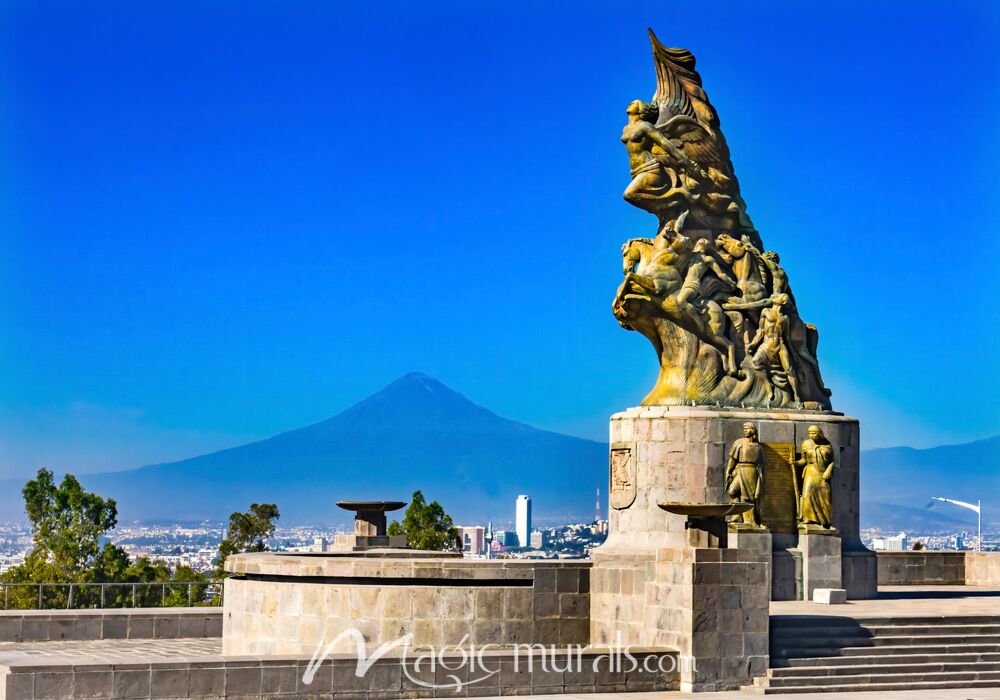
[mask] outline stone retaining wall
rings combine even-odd
[[[965,584],[972,586],[1000,586],[1000,552],[978,552],[970,551],[965,553]]]
[[[919,550],[898,552],[878,551],[878,585],[947,585],[1000,586],[1000,552],[952,551],[938,551]]]
[[[0,642],[31,642],[65,640],[135,639],[160,639],[218,637],[222,635],[222,609],[213,607],[157,608],[86,610],[0,611]]]
[[[541,644],[549,645],[586,644],[590,641],[590,561],[471,560],[465,559],[409,560],[353,557],[304,557],[274,554],[239,554],[227,559],[227,568],[238,576],[225,581],[223,649],[224,654],[311,654],[320,645],[334,644],[332,651],[352,650],[356,641],[341,634],[353,629],[371,649],[411,634],[414,646]]]
[[[331,655],[319,666],[309,683],[305,682],[309,659],[301,657],[271,657],[266,659],[242,657],[179,658],[168,662],[96,664],[70,660],[7,660],[0,667],[0,698],[7,700],[46,700],[52,698],[213,698],[290,698],[370,700],[421,698],[676,690],[678,686],[677,653],[668,650],[630,649],[637,666],[621,656],[616,662],[615,651],[598,649],[583,652],[559,650],[548,653],[544,664],[537,652],[492,651],[468,664],[466,656],[450,655],[438,658],[436,667],[424,664],[417,670],[413,663],[416,657],[387,656],[376,660],[367,672],[357,676],[358,659],[355,654]]]
[[[877,551],[878,569],[878,585],[965,585],[965,553],[958,551],[934,551],[920,550],[895,552]]]

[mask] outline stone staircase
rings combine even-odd
[[[759,678],[747,690],[767,694],[782,693],[876,691],[961,688],[1000,687],[1000,620],[999,616],[897,617],[856,619],[830,616],[772,616],[770,632],[770,669],[767,676]]]

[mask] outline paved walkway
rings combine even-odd
[[[840,697],[847,697],[852,700],[1000,700],[1000,688],[994,689],[971,689],[875,692],[853,692],[849,694],[839,694]],[[766,696],[740,692],[700,693],[693,694],[676,692],[644,692],[634,693],[539,695],[531,696],[532,700],[671,700],[675,698],[689,698],[699,700],[746,699]],[[839,695],[832,693],[803,693],[781,696],[793,700],[833,700]],[[500,699],[481,698],[480,700],[500,700]],[[509,700],[510,696],[504,696],[502,700]]]
[[[221,638],[183,638],[152,640],[125,639],[109,640],[26,642],[0,642],[0,666],[9,661],[31,658],[46,661],[64,658],[72,663],[149,663],[170,661],[179,657],[208,656],[221,654]]]
[[[771,615],[808,615],[854,617],[860,619],[868,617],[922,617],[966,615],[991,615],[1000,616],[1000,590],[993,588],[983,588],[967,586],[881,586],[877,599],[851,601],[843,605],[825,605],[799,601],[777,601],[770,604]]]

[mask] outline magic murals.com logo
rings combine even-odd
[[[500,673],[502,663],[507,665],[512,673],[601,673],[657,676],[672,675],[684,669],[695,670],[695,659],[674,654],[634,654],[629,646],[622,646],[619,632],[613,646],[597,648],[588,645],[498,644],[474,645],[466,635],[458,644],[439,647],[427,646],[413,647],[413,634],[407,634],[371,649],[358,629],[349,627],[327,643],[318,645],[303,674],[303,682],[307,685],[312,683],[319,668],[332,657],[343,658],[345,646],[353,646],[355,661],[353,676],[364,678],[376,663],[382,659],[399,664],[404,678],[416,687],[460,691],[465,687],[484,682]]]

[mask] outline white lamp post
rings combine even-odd
[[[977,550],[982,551],[981,507],[981,499],[976,505],[956,500],[937,497],[932,497],[932,500],[936,501],[949,503],[954,505],[972,510],[977,513],[978,523],[978,529]]]

